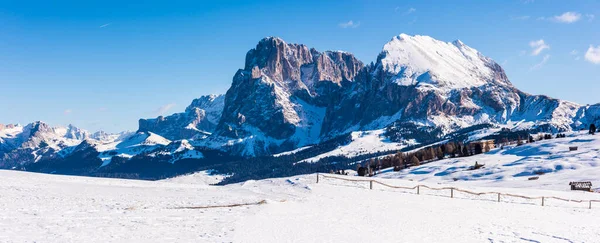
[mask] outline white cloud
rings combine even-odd
[[[523,0],[521,1],[525,4],[534,3],[535,0]]]
[[[550,46],[546,44],[544,40],[542,39],[535,41],[531,41],[529,44],[532,49],[531,55],[536,56],[540,54],[543,50],[551,48],[550,47]]]
[[[580,58],[579,51],[577,50],[573,50],[570,52],[568,53],[572,56],[574,56],[576,57],[573,59],[577,61],[581,59]]]
[[[513,20],[527,20],[531,17],[526,15],[524,16],[511,16],[510,19]]]
[[[350,21],[341,23],[340,22],[339,27],[344,28],[356,28],[360,26],[360,22],[354,23],[351,19]]]
[[[405,13],[404,11],[404,15],[409,15],[417,11],[416,9],[411,7],[412,8],[409,8]]]
[[[102,107],[98,108],[99,113],[100,112],[104,112],[108,110],[109,109],[105,107]]]
[[[591,44],[584,56],[587,61],[594,64],[600,64],[600,46],[599,44],[596,48],[592,45]]]
[[[99,28],[104,28],[112,24],[113,23],[109,23],[101,25],[100,24]]]
[[[407,11],[402,12],[402,15],[409,15],[417,11],[417,9],[412,7],[406,10]],[[393,10],[396,12],[400,12],[402,9],[401,7],[397,7]]]
[[[582,15],[580,13],[574,12],[566,12],[561,15],[555,16],[552,18],[553,20],[561,23],[572,23],[576,22],[580,20]]]
[[[588,14],[584,15],[588,18],[588,22],[589,20],[590,22],[594,20],[595,16],[594,14]]]
[[[540,68],[544,66],[550,58],[550,55],[548,54],[544,56],[541,62],[536,64],[529,69],[531,70],[535,70]]]
[[[171,109],[176,105],[175,103],[172,103],[161,106],[155,112],[156,115],[163,115]]]
[[[72,110],[71,109],[67,109],[63,111],[63,113],[64,115],[68,115],[72,113]]]

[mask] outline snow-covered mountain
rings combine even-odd
[[[78,165],[76,161],[86,161],[86,173],[138,176],[141,171],[151,171],[151,178],[203,169],[208,171],[219,165],[223,173],[231,173],[245,163],[277,164],[319,160],[339,156],[359,156],[426,145],[463,131],[498,129],[559,132],[585,128],[594,123],[600,125],[600,105],[585,106],[540,95],[532,95],[521,91],[512,85],[501,66],[475,49],[459,41],[445,42],[426,36],[400,34],[385,44],[376,62],[365,65],[350,53],[339,51],[319,51],[301,44],[290,44],[277,37],[264,38],[247,53],[244,67],[236,72],[231,86],[225,95],[207,95],[194,100],[183,112],[151,119],[140,119],[137,133],[108,134],[101,132],[91,134],[72,126],[52,128],[41,121],[24,126],[16,125],[0,126],[0,168],[27,168],[22,166],[44,160],[51,161],[60,160],[64,167]],[[315,170],[307,167],[296,170],[287,168],[278,170],[253,168],[262,173],[286,173]],[[238,159],[268,156],[273,160],[263,159],[251,162]],[[53,166],[44,165],[45,171],[52,171]]]
[[[4,125],[0,126],[0,168],[9,168],[22,169],[29,165],[42,161],[51,161],[63,159],[70,156],[75,152],[92,147],[96,148],[100,152],[107,150],[107,144],[118,144],[130,137],[131,133],[125,132],[114,134],[106,133],[101,131],[91,134],[89,132],[71,125],[65,127],[59,126],[52,126],[41,121],[37,121],[24,126],[20,125]]]
[[[222,114],[224,101],[224,95],[207,95],[194,100],[186,109],[185,112],[179,113],[164,117],[160,116],[154,119],[139,119],[139,132],[153,132],[171,140],[175,140],[192,138],[199,139],[211,134],[214,130]]]
[[[10,168],[24,164],[36,162],[44,158],[52,158],[58,155],[58,152],[78,145],[84,140],[89,138],[90,134],[86,131],[70,125],[66,127],[52,127],[45,123],[38,121],[23,126],[19,125],[6,125],[0,126],[0,168]]]
[[[232,86],[226,94],[223,115],[215,132],[217,136],[235,139],[237,143],[230,148],[233,153],[243,155],[267,155],[318,143],[351,132],[382,129],[392,126],[411,124],[418,128],[433,128],[439,130],[439,136],[479,124],[513,124],[520,129],[538,129],[548,131],[566,131],[578,129],[597,121],[598,109],[581,107],[577,104],[540,95],[531,95],[521,91],[512,85],[502,68],[496,62],[458,40],[453,42],[443,42],[427,36],[411,36],[401,33],[385,45],[376,62],[365,66],[350,53],[342,52],[319,52],[303,45],[289,44],[278,38],[265,38],[247,54],[245,68],[236,73]]]

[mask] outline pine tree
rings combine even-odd
[[[474,154],[479,154],[483,153],[483,148],[481,144],[482,143],[475,143],[474,148]]]
[[[462,156],[470,156],[470,155],[469,148],[468,150],[469,145],[464,145],[463,147]]]
[[[434,148],[433,147],[429,147],[431,148],[428,148],[426,152],[427,154],[428,160],[434,160],[436,157],[436,153]]]
[[[442,147],[445,147],[443,146],[439,146],[438,148],[437,146],[436,155],[439,160],[444,159],[444,153],[442,149]]]
[[[451,156],[452,157],[454,157],[456,153],[455,154],[456,147],[454,143],[452,142],[450,142],[444,145],[445,147],[445,153]]]
[[[415,166],[419,166],[420,164],[420,160],[414,155],[413,155],[410,160],[410,163]]]

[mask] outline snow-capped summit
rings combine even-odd
[[[108,133],[103,131],[99,131],[90,135],[90,138],[101,142],[110,142],[118,140],[123,140],[128,137],[132,135],[133,133],[129,131],[125,131],[117,133]]]
[[[427,36],[400,34],[384,45],[383,50],[380,56],[380,61],[385,71],[395,75],[390,81],[403,85],[416,85],[423,88],[433,88],[449,90],[453,89],[475,87],[482,86],[492,82],[502,85],[511,85],[500,67],[493,60],[484,56],[478,51],[466,45],[459,40],[452,42],[443,42]]]
[[[225,95],[221,94],[218,95],[214,94],[210,94],[193,100],[191,104],[185,110],[188,114],[189,112],[198,113],[204,113],[206,120],[212,124],[216,125],[219,121],[223,108]],[[205,129],[210,132],[213,129]]]
[[[53,127],[41,121],[37,121],[24,126],[22,131],[14,141],[14,145],[17,147],[34,149],[41,146],[43,147],[47,146],[57,150],[65,147],[77,145],[79,143],[89,136],[89,132],[70,125],[66,127],[59,126]]]
[[[64,127],[59,126],[53,127],[41,121],[37,121],[24,126],[16,125],[6,126],[0,132],[0,168],[10,168],[30,163],[34,163],[44,158],[48,159],[53,157],[61,150],[78,145],[89,136],[88,132],[71,125]]]

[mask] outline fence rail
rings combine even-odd
[[[532,200],[537,200],[541,199],[541,206],[545,206],[545,199],[554,199],[566,202],[582,203],[589,202],[589,209],[593,208],[592,207],[592,203],[600,203],[600,200],[578,200],[562,198],[554,196],[532,196],[534,197],[527,196],[508,193],[496,192],[476,192],[458,188],[454,187],[440,187],[438,188],[420,184],[412,187],[391,185],[377,180],[369,179],[355,179],[343,178],[335,176],[324,175],[317,172],[317,178],[316,182],[319,183],[319,177],[354,182],[369,182],[369,188],[373,190],[373,184],[378,184],[387,187],[396,189],[415,190],[416,188],[416,193],[420,195],[420,189],[423,188],[436,191],[446,190],[450,190],[450,197],[454,199],[454,192],[461,192],[477,196],[490,194],[497,195],[497,201],[500,202],[501,200],[501,196],[505,196],[525,199]]]

